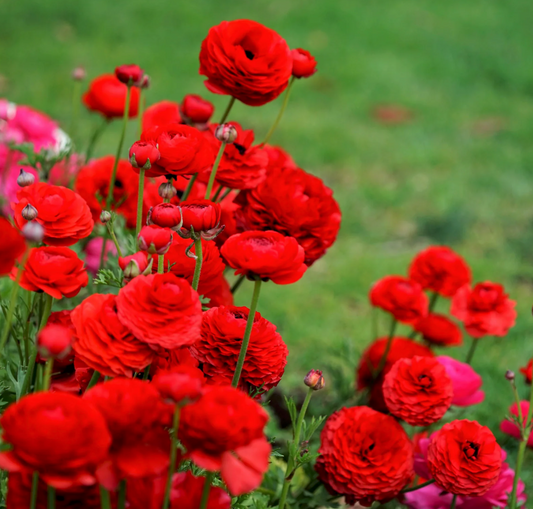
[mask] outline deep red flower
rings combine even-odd
[[[160,348],[157,352],[154,362],[152,363],[150,371],[152,375],[156,375],[158,372],[163,371],[171,370],[179,366],[186,365],[195,368],[199,368],[199,362],[190,354],[190,347],[185,346],[170,350],[168,349]]]
[[[369,506],[375,501],[386,501],[392,499],[409,483],[413,476],[413,448],[407,435],[399,423],[391,416],[385,415],[363,406],[343,408],[328,418],[321,434],[321,445],[318,451],[320,453],[315,466],[320,479],[331,493],[337,493],[346,497],[347,503],[352,504],[356,501]]]
[[[126,84],[126,85],[131,84],[129,85],[139,86],[142,79],[144,75],[144,70],[135,64],[125,64],[115,68],[115,75],[120,82]]]
[[[236,270],[236,274],[241,274],[252,278],[257,276],[265,280],[271,279],[275,284],[289,284],[298,281],[303,275],[307,268],[304,262],[305,253],[303,249],[294,238],[285,236],[275,231],[249,231],[234,235],[225,242],[221,250],[222,255],[230,266]]]
[[[274,31],[254,21],[248,20],[225,21],[211,28],[201,47],[199,74],[206,76],[205,86],[213,93],[231,95],[245,104],[253,106],[260,106],[271,101],[280,95],[286,87],[292,71],[292,61],[289,48],[285,40]]]
[[[75,189],[88,204],[95,222],[99,222],[99,217],[106,204],[110,181],[115,160],[114,156],[106,156],[92,161],[81,169],[76,178]],[[136,225],[136,221],[138,186],[138,179],[132,173],[132,168],[128,160],[120,160],[117,169],[116,179],[111,204],[111,208],[125,217],[127,227],[134,229]]]
[[[452,346],[461,345],[463,342],[461,329],[458,325],[445,315],[436,313],[429,313],[428,315],[422,318],[414,324],[414,329],[422,334],[424,340],[432,344],[439,346]]]
[[[204,394],[198,401],[183,408],[181,413],[179,437],[187,451],[187,455],[200,467],[210,471],[219,471],[231,494],[235,496],[251,491],[259,486],[268,467],[271,448],[264,435],[264,428],[268,419],[267,414],[260,405],[243,392],[230,386],[209,386],[204,389]]]
[[[158,126],[168,124],[181,123],[182,120],[180,114],[180,106],[178,103],[166,100],[163,100],[148,107],[143,114],[142,123],[142,128],[143,132]]]
[[[474,338],[478,338],[488,335],[503,337],[514,324],[517,314],[514,308],[517,303],[509,298],[502,285],[490,282],[477,283],[472,289],[469,285],[462,286],[453,297],[451,308],[451,314],[462,321],[467,332]]]
[[[26,246],[24,239],[20,233],[10,223],[7,219],[0,217],[0,237],[2,241],[0,249],[0,276],[8,274],[13,269],[16,259],[24,253]]]
[[[336,239],[341,224],[341,213],[338,205],[333,196],[332,190],[325,186],[322,180],[305,172],[301,169],[288,166],[278,166],[278,164],[289,164],[286,158],[277,151],[270,149],[267,153],[272,156],[268,167],[266,180],[254,189],[240,192],[235,202],[242,207],[234,212],[239,230],[275,230],[285,235],[294,237],[305,250],[305,262],[309,266],[323,256]]]
[[[520,368],[520,372],[524,375],[526,383],[529,384],[533,383],[532,382],[533,374],[533,359],[530,359],[527,365],[523,367]]]
[[[209,381],[219,385],[230,384],[235,371],[249,312],[247,307],[222,306],[213,308],[203,314],[201,336],[191,347],[191,354],[203,364],[203,370]],[[282,378],[287,361],[288,350],[280,335],[276,330],[276,326],[264,318],[260,314],[256,313],[241,378],[244,383],[256,388],[262,386],[265,390],[269,390],[277,385]]]
[[[146,344],[138,340],[117,318],[117,299],[116,295],[93,294],[85,299],[72,312],[71,317],[76,330],[76,337],[73,348],[78,358],[90,367],[107,376],[124,376],[131,377],[134,371],[141,371],[151,363],[154,357],[154,351]]]
[[[154,348],[161,347],[171,349],[192,344],[199,336],[202,316],[201,305],[197,291],[193,290],[189,283],[171,273],[137,277],[120,290],[116,301],[118,317],[122,324],[130,330],[135,337]]]
[[[409,277],[413,280],[418,282],[423,288],[436,292],[445,297],[452,297],[459,288],[464,285],[471,282],[471,270],[462,257],[446,246],[431,246],[417,254],[410,265],[409,272]]]
[[[76,296],[82,288],[88,285],[88,275],[83,263],[74,251],[65,247],[40,247],[31,250],[20,280],[20,286],[29,291],[42,291],[59,300],[64,296],[70,298]],[[14,281],[19,269],[14,268],[10,276]]]
[[[150,216],[150,222],[160,227],[171,228],[178,226],[182,219],[182,215],[179,207],[173,204],[169,203],[160,203],[154,207],[151,211]]]
[[[157,162],[160,158],[160,154],[158,150],[155,146],[150,143],[140,141],[136,141],[131,147],[129,153],[130,163],[133,157],[135,164],[138,168],[143,168],[149,160],[150,165]]]
[[[188,94],[183,99],[181,105],[181,113],[183,117],[193,124],[206,124],[210,119],[214,111],[214,107],[211,102],[202,98],[201,96],[193,94]]]
[[[125,84],[120,82],[118,78],[113,74],[105,74],[96,78],[90,83],[89,88],[82,98],[83,102],[88,109],[99,113],[108,118],[120,118],[124,116],[127,88]],[[138,111],[139,97],[139,89],[132,86],[130,94],[130,103],[128,115],[131,118],[136,116]]]
[[[317,72],[316,65],[316,61],[314,57],[310,53],[310,52],[301,48],[291,50],[291,55],[293,63],[292,71],[292,75],[296,78],[307,78],[311,76]]]
[[[401,276],[386,276],[375,283],[370,290],[369,297],[373,306],[378,307],[392,314],[395,319],[403,323],[410,324],[414,324],[420,319],[426,316],[428,312],[428,299],[421,287],[418,283]]]
[[[57,358],[61,359],[67,357],[71,350],[73,340],[73,336],[71,328],[61,325],[51,323],[53,324],[47,324],[37,335],[37,347],[40,357],[44,359],[53,358]]]
[[[14,213],[15,224],[21,229],[27,222],[22,215],[22,210],[29,204],[37,209],[38,215],[34,220],[43,226],[44,230],[43,243],[54,246],[69,246],[74,244],[79,240],[89,236],[92,231],[94,224],[89,207],[84,198],[75,192],[65,187],[52,185],[45,183],[37,183],[21,188],[17,193],[18,203],[11,203]]]
[[[498,480],[502,464],[502,458],[501,449],[491,431],[487,428],[474,421],[464,420],[456,420],[445,425],[431,437],[427,455],[427,462],[429,470],[438,485],[446,491],[457,495],[480,496],[487,492]]]
[[[151,260],[150,260],[146,251],[140,251],[134,254],[124,257],[118,257],[118,264],[124,274],[124,279],[126,283],[135,277],[142,275],[146,275],[150,272],[150,268],[149,264]]]
[[[11,445],[11,450],[0,454],[0,467],[10,472],[31,473],[36,470],[41,478],[49,485],[59,489],[63,489],[81,485],[93,485],[96,481],[94,474],[97,465],[105,458],[111,442],[110,435],[103,417],[93,406],[70,394],[51,392],[40,392],[23,397],[20,401],[9,406],[0,419],[3,442]]]
[[[194,229],[195,232],[206,232],[219,226],[221,217],[221,205],[205,199],[198,199],[194,200],[188,200],[179,204],[181,205],[183,220],[183,228],[187,230]]]
[[[452,382],[443,365],[436,359],[429,357],[414,357],[401,359],[396,362],[384,378],[383,389],[383,396],[388,409],[394,416],[403,420],[413,426],[429,426],[442,418],[451,405],[453,394],[453,387]]]
[[[177,404],[189,403],[198,399],[201,395],[205,379],[203,372],[198,368],[185,364],[179,365],[167,370],[158,370],[156,375],[152,378],[152,384],[159,392],[164,401],[168,403]]]
[[[146,251],[150,254],[154,254],[161,255],[167,252],[172,243],[173,237],[172,231],[168,228],[164,228],[154,225],[143,226],[137,238],[139,249]]]

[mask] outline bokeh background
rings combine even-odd
[[[301,167],[321,177],[334,190],[344,215],[338,242],[297,284],[286,287],[267,284],[261,299],[260,312],[278,326],[291,351],[282,390],[300,387],[303,375],[310,368],[324,368],[329,389],[322,395],[324,408],[339,406],[352,392],[354,366],[372,334],[371,315],[366,295],[372,282],[389,273],[404,274],[413,255],[428,244],[448,244],[462,254],[472,266],[475,280],[501,282],[519,305],[517,325],[505,339],[484,338],[473,365],[483,375],[486,400],[467,415],[489,425],[514,459],[516,444],[497,430],[513,398],[504,374],[507,369],[518,371],[533,355],[531,305],[533,301],[533,58],[531,35],[533,3],[527,0],[449,0],[443,3],[432,0],[337,0],[326,2],[295,0],[247,1],[105,0],[76,1],[0,0],[0,96],[41,109],[68,127],[72,108],[72,68],[82,64],[91,78],[122,63],[138,63],[152,76],[152,85],[146,96],[149,104],[162,99],[181,100],[186,93],[200,93],[215,103],[219,118],[228,98],[209,94],[198,71],[198,52],[209,27],[225,19],[252,18],[280,32],[292,47],[305,47],[317,57],[319,72],[310,79],[296,82],[284,120],[271,141],[289,151]],[[278,112],[279,100],[257,109],[237,104],[230,116],[263,137]],[[77,141],[83,149],[100,118],[83,111]],[[96,149],[97,156],[115,152],[119,123],[111,127]],[[533,453],[528,450],[525,479],[533,497]],[[238,293],[238,304],[249,304],[249,287]],[[463,360],[468,344],[450,353]],[[131,126],[126,145],[135,140],[135,125]],[[528,390],[519,378],[519,390],[525,399]],[[385,335],[386,320],[379,325]]]

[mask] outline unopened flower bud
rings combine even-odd
[[[159,195],[165,200],[170,200],[175,196],[177,195],[177,191],[174,187],[171,182],[165,182],[160,185],[158,191]]]
[[[513,381],[515,378],[515,373],[513,371],[509,370],[507,370],[505,376],[505,378],[509,381]]]
[[[151,79],[149,75],[146,74],[145,73],[140,82],[140,88],[145,89],[149,88],[151,83]]]
[[[21,169],[19,175],[17,179],[17,184],[21,187],[26,187],[33,184],[35,181],[35,176],[31,173],[27,172],[22,169]]]
[[[306,385],[312,389],[317,391],[323,389],[325,385],[325,381],[321,370],[313,370],[315,369],[309,371],[304,380],[305,385]]]
[[[107,224],[110,221],[112,217],[110,212],[105,210],[101,211],[100,220],[103,224]]]
[[[41,242],[44,236],[44,229],[41,224],[34,221],[29,221],[31,222],[26,223],[22,229],[22,233],[25,239],[29,242],[33,243],[37,243]]]
[[[116,67],[115,74],[119,81],[127,85],[139,86],[145,71],[135,64],[127,64]]]
[[[173,238],[172,231],[167,228],[163,228],[153,225],[149,225],[142,228],[138,236],[138,246],[142,251],[146,251],[150,254],[154,254],[161,255],[166,253],[169,249],[172,243]]]
[[[63,359],[70,353],[73,340],[73,335],[71,330],[66,326],[58,324],[49,324],[42,329],[37,336],[37,346],[40,356],[44,359],[52,358],[55,359]]]
[[[238,134],[236,129],[233,125],[229,124],[221,124],[216,127],[214,135],[219,141],[223,143],[229,144],[233,143],[236,139]]]
[[[156,162],[160,158],[160,154],[157,148],[153,145],[149,143],[138,141],[133,144],[129,152],[130,162],[133,166],[137,168],[150,169],[152,164]]]
[[[122,270],[124,275],[124,280],[127,282],[140,275],[146,275],[151,272],[152,260],[150,259],[145,251],[140,251],[134,254],[124,257],[119,257],[118,262],[119,266]]]
[[[38,216],[38,212],[37,209],[30,204],[27,204],[22,210],[21,214],[24,219],[28,221],[32,221],[33,220]]]
[[[73,70],[72,75],[72,79],[76,81],[80,81],[84,80],[86,76],[86,72],[84,68],[80,66],[78,66]]]

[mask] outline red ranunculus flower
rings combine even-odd
[[[195,200],[188,200],[179,204],[181,205],[183,220],[183,228],[187,230],[194,229],[195,232],[207,232],[219,226],[221,217],[221,205],[205,199],[199,199]]]
[[[115,75],[119,81],[127,85],[129,84],[138,86],[144,75],[144,70],[135,64],[125,64],[115,68]]]
[[[64,296],[68,298],[76,296],[82,288],[88,285],[88,275],[83,263],[74,251],[65,247],[40,247],[31,250],[20,280],[20,286],[29,291],[42,291],[59,300]],[[19,269],[14,268],[10,276],[14,281]]]
[[[89,236],[92,231],[94,224],[89,207],[84,198],[75,192],[65,187],[52,185],[45,183],[37,183],[21,188],[17,193],[18,203],[12,203],[16,225],[21,229],[27,222],[22,215],[22,210],[29,204],[37,209],[38,215],[34,220],[43,226],[44,230],[43,243],[54,246],[69,246],[74,244],[79,240]]]
[[[526,366],[520,368],[520,372],[524,375],[526,383],[529,384],[533,383],[532,382],[533,376],[533,359],[531,359]]]
[[[136,141],[131,147],[129,153],[130,163],[133,157],[135,164],[138,168],[143,168],[149,160],[150,165],[157,162],[160,158],[160,154],[158,150],[155,146],[150,143],[140,141]]]
[[[151,143],[159,149],[160,156],[159,160],[153,164],[147,175],[153,176],[158,175],[191,175],[203,171],[213,164],[215,155],[210,145],[200,130],[187,125],[174,123],[161,125],[143,132],[141,136],[141,142]]]
[[[330,492],[344,495],[349,505],[358,502],[368,505],[377,500],[384,501],[394,498],[413,478],[413,450],[409,438],[399,423],[391,416],[385,415],[364,406],[341,409],[328,418],[321,434],[321,445],[318,451],[320,455],[317,460],[315,467],[321,480]]]
[[[40,357],[44,359],[53,358],[57,358],[62,359],[68,356],[71,350],[73,339],[73,333],[71,328],[63,325],[51,323],[45,326],[37,335],[37,347]]]
[[[461,329],[458,325],[445,315],[436,313],[429,313],[428,315],[422,318],[414,324],[414,329],[422,334],[424,340],[432,344],[439,346],[452,346],[461,345],[463,342]]]
[[[203,365],[203,371],[211,382],[219,385],[230,384],[235,370],[249,313],[249,309],[245,307],[223,306],[213,308],[203,314],[201,336],[191,347],[191,352]],[[263,386],[264,390],[269,390],[277,385],[281,379],[287,362],[288,350],[280,335],[276,330],[276,326],[256,313],[241,378],[241,381],[254,387]]]
[[[125,84],[120,82],[116,76],[111,74],[104,74],[94,79],[90,84],[89,88],[82,98],[83,102],[88,109],[99,113],[108,118],[120,118],[124,116],[127,88]],[[130,93],[130,104],[128,114],[130,118],[135,117],[138,111],[139,97],[139,89],[133,86]]]
[[[429,357],[414,357],[401,359],[396,362],[384,378],[383,389],[383,395],[387,407],[394,416],[403,420],[413,426],[427,426],[436,422],[442,418],[451,405],[453,394],[453,387],[452,382],[443,365],[436,359]]]
[[[168,228],[164,228],[154,225],[143,226],[138,236],[138,248],[151,254],[161,255],[167,252],[172,243],[173,237],[172,231]]]
[[[132,377],[134,371],[140,371],[150,365],[154,357],[154,352],[148,345],[138,340],[117,318],[116,295],[93,294],[85,299],[72,312],[71,317],[76,330],[76,337],[73,347],[77,357],[90,367],[104,375],[113,377],[120,376]]]
[[[143,114],[142,123],[142,128],[143,132],[158,126],[168,124],[181,123],[182,121],[180,114],[180,107],[178,103],[166,100],[163,100],[148,107]]]
[[[210,471],[219,471],[231,494],[237,496],[251,491],[259,486],[268,467],[271,448],[264,435],[264,428],[268,419],[267,414],[260,405],[243,392],[230,386],[209,386],[204,389],[204,394],[198,401],[183,408],[181,413],[179,437],[187,451],[187,455],[200,467]]]
[[[498,480],[502,464],[502,458],[501,449],[491,431],[486,427],[474,421],[464,420],[456,420],[445,425],[431,437],[427,455],[427,462],[429,470],[438,485],[446,491],[457,495],[474,496],[480,496],[487,492]]]
[[[274,31],[256,22],[249,20],[237,20],[229,22],[225,21],[211,28],[201,47],[199,74],[206,76],[205,86],[213,93],[231,95],[245,104],[253,106],[260,106],[271,101],[280,95],[286,87],[292,71],[292,61],[289,48],[285,40]]]
[[[318,178],[307,173],[301,169],[289,166],[277,166],[290,164],[285,157],[291,157],[272,148],[267,151],[270,159],[266,180],[253,190],[241,191],[235,202],[242,207],[234,212],[239,230],[275,230],[285,235],[294,237],[305,250],[305,262],[309,266],[323,256],[336,239],[341,224],[341,212],[331,190]]]
[[[448,297],[452,297],[459,288],[464,285],[471,282],[471,270],[462,257],[446,246],[431,246],[419,253],[413,260],[409,269],[409,277],[413,280],[417,281],[424,289],[428,289],[438,293],[443,296]]]
[[[155,359],[151,366],[151,374],[154,375],[161,371],[171,370],[179,366],[185,365],[196,368],[199,368],[199,362],[190,354],[190,347],[186,346],[170,350],[161,348],[158,351]]]
[[[205,379],[203,372],[196,367],[185,364],[179,365],[167,370],[158,370],[152,380],[152,384],[159,392],[165,402],[175,404],[184,404],[192,402],[198,399],[201,395]]]
[[[292,71],[292,75],[296,78],[307,78],[311,76],[317,72],[316,66],[316,62],[315,58],[311,55],[309,51],[299,48],[291,50],[291,55],[293,63]]]
[[[0,238],[3,240],[0,248],[0,276],[8,274],[13,269],[16,259],[23,254],[26,248],[25,241],[21,234],[13,227],[7,219],[0,217]]]
[[[183,99],[181,105],[181,113],[191,124],[206,124],[210,119],[214,111],[214,107],[211,102],[202,98],[201,96],[193,94],[188,94]]]
[[[420,319],[426,316],[428,312],[428,300],[420,285],[416,282],[401,276],[386,276],[374,284],[371,289],[369,295],[372,305],[380,308],[392,314],[395,319],[403,323],[414,324]]]
[[[113,490],[117,488],[120,481],[127,478],[140,478],[162,474],[169,467],[170,438],[165,428],[166,410],[160,399],[158,391],[150,384],[137,379],[118,378],[93,387],[86,392],[83,399],[96,407],[104,417],[112,437],[112,441],[108,457],[98,468],[97,475],[99,482],[108,489]]]
[[[124,257],[118,257],[118,264],[124,274],[124,279],[126,283],[135,277],[142,275],[147,275],[150,271],[151,267],[147,252],[143,251],[140,251],[134,254]]]
[[[171,349],[192,344],[199,337],[202,316],[201,303],[197,292],[193,290],[189,283],[171,273],[137,277],[120,290],[116,301],[119,320],[140,340],[154,348],[161,347]]]
[[[307,268],[304,262],[305,255],[304,250],[294,238],[285,236],[275,231],[249,231],[234,235],[225,242],[221,250],[222,255],[230,266],[236,270],[236,274],[242,274],[252,278],[257,276],[265,280],[271,279],[275,284],[289,284],[298,281],[303,275]]]
[[[179,207],[173,204],[169,203],[161,203],[152,208],[150,215],[150,222],[160,227],[171,228],[178,226],[181,221],[182,217],[181,212]]]
[[[115,159],[113,156],[106,156],[92,161],[81,169],[76,178],[75,189],[85,200],[90,208],[94,221],[97,222],[106,203],[112,171]],[[138,180],[132,173],[132,168],[128,160],[120,160],[117,168],[117,172],[111,208],[125,217],[127,227],[134,229],[136,225],[136,215],[138,188]]]
[[[11,450],[0,454],[0,467],[11,472],[28,473],[38,472],[41,479],[49,485],[59,489],[66,489],[74,486],[95,484],[96,480],[94,475],[96,467],[106,456],[111,442],[111,438],[104,419],[94,406],[70,394],[50,392],[38,392],[24,397],[16,403],[9,406],[0,419],[3,442],[11,445]]]
[[[477,283],[472,289],[469,285],[462,286],[454,296],[451,307],[451,314],[462,321],[467,332],[474,338],[478,338],[488,335],[503,337],[514,324],[517,314],[514,308],[517,303],[509,298],[502,285],[490,282]]]

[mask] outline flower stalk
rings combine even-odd
[[[174,412],[173,418],[172,433],[169,469],[167,479],[165,494],[163,505],[163,509],[168,509],[170,504],[170,495],[172,484],[172,478],[176,468],[177,453],[178,441],[178,434],[180,413],[181,409],[179,405],[176,405]]]
[[[203,260],[202,244],[200,234],[198,237],[194,239],[195,252],[196,260],[192,283],[192,287],[196,292],[198,289],[200,278]]]
[[[211,194],[215,179],[217,171],[219,165],[224,152],[225,148],[227,144],[225,142],[221,142],[221,146],[220,147],[211,172],[206,190],[205,197],[206,200],[210,199]]]
[[[283,116],[285,110],[288,104],[289,99],[291,91],[295,79],[293,75],[290,80],[286,91],[284,95],[284,99],[282,105],[274,122],[264,139],[261,145],[267,144],[274,132],[278,126]]]
[[[214,472],[207,472],[201,498],[199,509],[206,509],[209,497],[211,487],[214,476]]]

